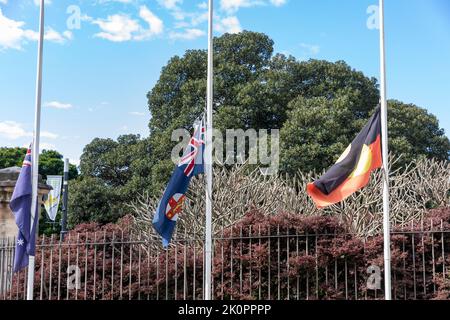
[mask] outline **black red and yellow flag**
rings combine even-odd
[[[381,138],[381,110],[379,106],[376,111],[367,124],[345,151],[334,165],[321,177],[313,183],[308,184],[307,191],[318,207],[323,208],[342,201],[355,192],[366,186],[370,180],[370,175],[373,170],[382,167]]]

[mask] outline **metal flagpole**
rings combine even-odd
[[[209,0],[208,48],[208,60],[207,83],[207,122],[206,139],[205,160],[206,182],[206,214],[205,255],[205,268],[204,275],[205,277],[204,300],[211,300],[211,287],[212,261],[212,189],[213,177],[212,156],[213,112],[212,113],[213,105],[213,0]]]
[[[36,92],[35,105],[34,137],[32,155],[32,193],[31,214],[30,233],[33,228],[34,220],[38,203],[38,197],[39,155],[40,131],[41,105],[42,79],[42,62],[44,35],[44,0],[40,0],[40,13],[39,36],[38,48],[37,67]],[[27,287],[27,300],[33,300],[35,257],[33,256],[29,256]]]
[[[384,0],[379,0],[380,41],[380,83],[381,105],[382,138],[383,174],[383,211],[384,249],[385,286],[385,300],[392,300],[391,279],[391,260],[390,237],[390,217],[389,194],[389,175],[388,142],[387,111],[386,76],[385,36],[384,27]]]
[[[68,189],[69,167],[69,160],[70,159],[66,158],[64,163],[64,167],[63,188],[63,213],[61,221],[61,229],[60,236],[63,241],[65,236],[67,232],[67,223],[68,201]]]

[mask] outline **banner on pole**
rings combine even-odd
[[[60,199],[62,184],[62,176],[56,176],[50,175],[48,176],[47,177],[47,184],[51,186],[53,188],[52,189],[48,195],[47,199],[45,200],[44,205],[50,220],[55,221],[58,210]]]

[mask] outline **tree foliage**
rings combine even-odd
[[[443,129],[439,125],[439,120],[425,109],[412,104],[406,104],[395,100],[389,101],[389,110],[388,119],[390,150],[394,153],[404,156],[403,163],[404,165],[419,157],[425,157],[443,160],[449,160],[450,154],[450,142]]]
[[[332,99],[322,97],[316,98],[305,98],[301,96],[291,102],[289,116],[281,131],[281,158],[282,170],[292,174],[299,170],[306,172],[312,170],[319,172],[333,164],[366,123],[367,119],[354,112],[354,104],[349,96],[338,96]],[[395,167],[404,167],[413,161],[425,157],[444,161],[449,159],[450,142],[440,127],[437,118],[424,109],[412,104],[406,104],[393,100],[388,102],[389,149],[391,153],[401,156]]]
[[[39,160],[39,172],[42,176],[44,180],[47,175],[63,175],[64,164],[63,155],[56,151],[52,150],[43,150],[40,155]],[[27,149],[25,148],[14,147],[16,148],[0,148],[0,168],[6,168],[16,166],[21,168]],[[69,179],[75,179],[78,175],[78,171],[76,166],[70,163],[69,170]]]
[[[73,226],[79,223],[91,221],[102,223],[115,221],[125,214],[125,205],[139,193],[148,190],[152,184],[151,179],[151,165],[149,161],[151,154],[147,138],[143,139],[138,135],[121,135],[117,140],[96,138],[85,147],[81,157],[80,168],[81,173],[80,178],[69,185],[69,224]]]
[[[342,61],[332,62],[320,60],[298,61],[294,57],[274,53],[274,42],[265,34],[245,31],[237,34],[226,34],[215,39],[214,46],[214,127],[220,130],[231,129],[281,129],[281,173],[305,172],[312,170],[321,171],[334,163],[373,113],[379,101],[378,80],[366,76]],[[205,110],[207,55],[206,50],[187,50],[184,55],[172,57],[162,69],[157,83],[147,94],[150,117],[149,126],[150,136],[144,140],[135,135],[120,136],[117,141],[110,139],[95,139],[85,147],[81,160],[81,176],[73,185],[70,198],[74,224],[84,221],[112,221],[126,212],[124,205],[134,199],[139,191],[147,191],[150,196],[159,196],[174,168],[171,158],[171,151],[176,142],[171,141],[172,130],[182,128],[189,129],[194,121]],[[397,101],[390,101],[389,127],[391,151],[404,157],[400,167],[418,158],[424,157],[445,160],[449,159],[450,142],[439,125],[438,120],[424,109]]]
[[[214,126],[218,129],[281,129],[281,167],[283,172],[315,170],[320,171],[330,166],[345,149],[372,114],[379,101],[379,93],[377,80],[353,69],[343,61],[331,62],[320,60],[299,61],[281,54],[273,55],[273,41],[264,34],[244,31],[238,34],[227,34],[215,39],[215,67]],[[148,94],[149,109],[152,116],[150,122],[150,143],[154,151],[153,163],[170,158],[170,152],[173,146],[169,136],[174,128],[189,127],[205,107],[206,69],[206,50],[186,51],[183,57],[174,56],[163,69],[158,82]],[[398,101],[390,101],[389,123],[391,151],[404,157],[401,166],[419,157],[435,158],[442,160],[449,160],[450,142],[439,125],[438,120],[424,109],[412,104],[404,104]],[[158,171],[158,176],[167,178],[169,174]]]
[[[107,186],[101,179],[92,177],[84,177],[83,179],[69,185],[69,206],[68,225],[71,228],[78,224],[88,221],[97,222],[103,224],[107,223],[110,221],[116,221],[121,214],[120,209],[114,206],[118,203],[117,198],[117,194],[113,188]]]
[[[20,148],[18,147],[14,148],[10,148],[2,147],[4,148],[0,148],[0,168],[7,168],[16,166],[19,167],[21,166],[27,150],[26,148]]]

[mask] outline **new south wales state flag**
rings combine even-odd
[[[172,176],[164,193],[154,216],[153,226],[158,233],[162,238],[164,247],[168,247],[170,243],[179,215],[182,211],[186,193],[188,189],[191,179],[195,176],[204,173],[204,162],[205,134],[206,130],[204,118],[201,120],[197,120],[194,126],[194,133],[181,159]]]
[[[314,201],[317,207],[322,208],[329,206],[342,201],[355,192],[366,186],[370,180],[370,174],[374,170],[382,167],[381,138],[381,109],[379,106],[366,125],[333,166],[320,178],[307,186],[307,192]]]

